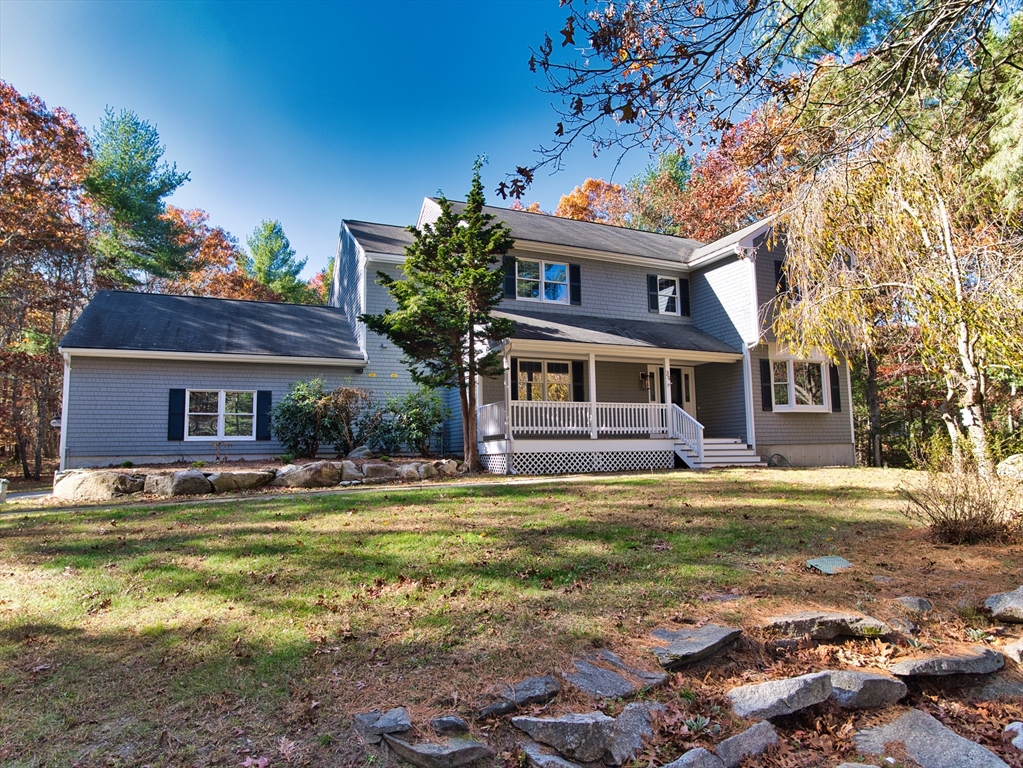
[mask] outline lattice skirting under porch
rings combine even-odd
[[[560,452],[546,452],[484,455],[480,458],[486,471],[495,474],[512,474],[535,475],[610,472],[635,470],[670,469],[674,467],[674,459],[671,450],[655,451]]]

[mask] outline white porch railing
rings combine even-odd
[[[704,426],[694,418],[677,405],[671,404],[672,434],[676,440],[684,443],[697,457],[697,461],[703,462],[703,440]]]
[[[529,401],[512,401],[508,413],[504,401],[480,406],[477,412],[477,432],[479,441],[505,437],[506,428],[510,426],[512,437],[525,436],[585,436],[673,438],[686,444],[690,450],[702,456],[703,426],[678,406],[655,403],[608,403]],[[592,429],[595,415],[596,429]]]
[[[632,403],[597,403],[597,433],[605,435],[647,435],[660,438],[668,436],[667,408],[662,404]]]
[[[511,427],[513,434],[524,432],[531,434],[556,435],[589,435],[591,431],[591,404],[586,402],[520,401],[511,401]]]
[[[483,440],[497,438],[503,438],[505,434],[506,419],[504,402],[498,402],[482,406],[477,409],[477,430],[478,440]]]

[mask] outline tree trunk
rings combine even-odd
[[[881,407],[878,388],[877,369],[877,357],[869,350],[864,353],[866,373],[866,391],[869,414],[869,430],[871,461],[873,466],[878,468],[882,467],[881,441]]]
[[[946,381],[946,397],[940,408],[941,417],[946,426],[950,438],[953,466],[956,471],[961,471],[963,463],[962,448],[960,442],[960,431],[958,422],[955,415],[955,392],[951,381]]]
[[[470,392],[471,381],[467,373],[459,372],[459,392],[462,411],[464,457],[469,472],[479,472],[480,465],[476,435],[476,416],[474,404],[475,398]],[[469,401],[472,395],[472,402]]]

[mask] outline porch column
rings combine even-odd
[[[588,359],[588,372],[589,392],[590,414],[591,427],[590,436],[591,439],[597,439],[598,435],[596,387],[595,362],[595,353],[590,351]]]
[[[505,439],[510,441],[512,437],[511,422],[511,391],[512,381],[511,368],[510,345],[506,345],[504,351],[503,359],[504,367],[504,385],[503,389],[504,397],[505,422],[504,426],[505,432]]]
[[[670,407],[672,402],[670,358],[666,357],[663,361],[663,390],[667,437],[674,438],[673,429],[673,421]]]

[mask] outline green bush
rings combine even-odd
[[[310,381],[300,381],[293,384],[287,395],[274,405],[271,412],[271,427],[272,433],[290,455],[301,458],[315,458],[323,435],[323,409],[322,402],[326,396],[323,381],[317,378]]]
[[[396,453],[403,447],[412,452],[417,452],[424,457],[429,455],[429,443],[447,414],[440,397],[434,390],[421,387],[402,396],[389,396],[384,407],[376,412],[372,431],[368,433],[367,443],[375,450],[390,454]]]
[[[387,410],[392,414],[397,441],[411,451],[416,451],[423,456],[429,456],[429,443],[448,414],[437,391],[421,387],[401,397],[389,397],[387,401]]]
[[[377,408],[371,394],[365,390],[344,386],[327,391],[321,379],[294,383],[289,393],[272,409],[272,433],[285,449],[287,455],[297,458],[315,458],[321,444],[331,444],[340,456],[369,442],[384,420],[383,409]]]

